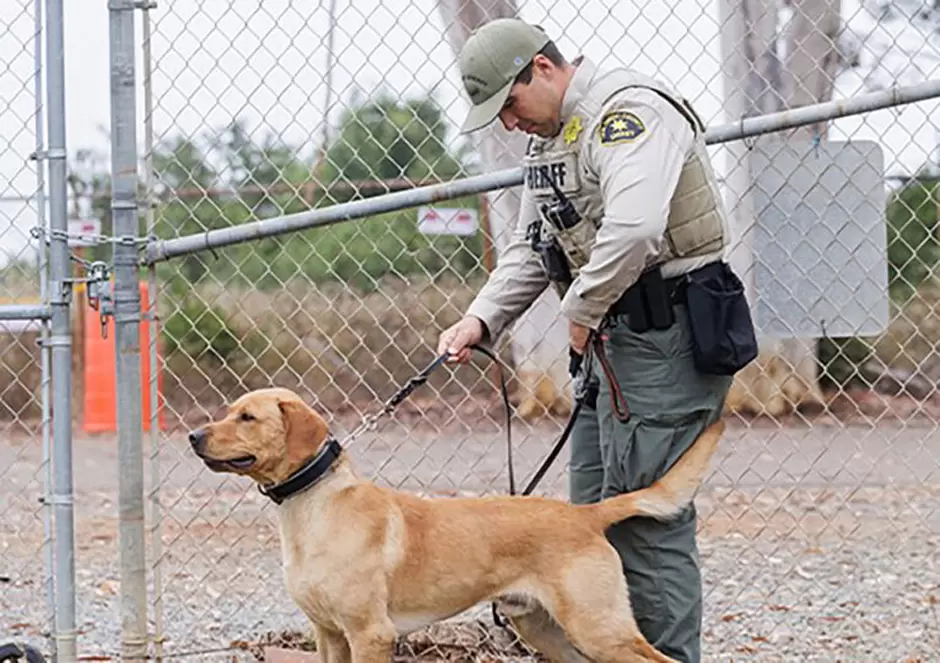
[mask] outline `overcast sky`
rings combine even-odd
[[[160,0],[154,14],[154,120],[157,139],[179,133],[194,136],[222,127],[236,117],[247,118],[259,141],[270,130],[295,143],[318,139],[324,114],[327,13],[325,0]],[[523,3],[522,16],[545,26],[567,54],[583,53],[607,67],[621,62],[667,80],[689,97],[711,125],[734,119],[722,116],[717,3],[703,0],[646,1],[640,0],[531,0]],[[452,52],[442,36],[442,23],[433,0],[337,0],[338,18],[332,120],[337,118],[354,84],[369,92],[382,84],[397,94],[423,95],[430,91],[456,124],[467,108],[458,88]],[[33,0],[1,0],[0,5],[0,198],[31,194],[35,187],[35,171],[25,160],[36,144],[33,129]],[[65,1],[67,140],[70,157],[79,148],[107,149],[110,110],[107,0]],[[936,104],[926,102],[900,112],[888,110],[838,121],[832,139],[848,136],[882,141],[888,172],[907,172],[921,165],[938,139],[926,115]],[[905,50],[921,51],[917,61],[935,65],[938,51],[915,34],[914,44],[886,31],[865,54],[867,72],[914,83],[938,74],[912,67]],[[22,250],[35,217],[22,204],[0,201],[0,249],[16,254]],[[863,90],[863,79],[857,72],[841,75],[836,95],[843,98]],[[844,0],[843,11],[854,27],[867,31],[876,26],[871,18],[861,18],[855,0]],[[138,95],[138,125],[143,127],[143,92]],[[142,84],[143,70],[138,47],[138,82]],[[140,46],[141,13],[136,14]]]

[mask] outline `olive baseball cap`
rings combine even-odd
[[[460,129],[461,133],[467,133],[483,128],[496,118],[504,105],[516,76],[550,40],[546,33],[538,27],[517,19],[505,18],[492,20],[476,29],[469,37],[458,58],[458,66],[463,84],[472,104],[471,108]]]

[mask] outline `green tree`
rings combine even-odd
[[[371,99],[354,91],[317,173],[320,186],[315,205],[321,206],[376,196],[421,182],[450,180],[469,170],[466,165],[467,145],[449,147],[448,127],[442,110],[431,97],[400,99],[382,91]],[[297,250],[305,250],[304,273],[315,281],[336,280],[365,289],[372,289],[380,278],[387,275],[407,276],[417,274],[436,276],[449,270],[466,276],[480,268],[482,242],[479,236],[469,238],[425,236],[418,231],[415,209],[401,211],[312,230],[305,234],[310,244]],[[479,207],[476,196],[442,204]]]
[[[240,192],[239,197],[250,209],[261,215],[292,213],[307,206],[303,196],[303,187],[311,180],[311,166],[297,157],[297,148],[284,142],[273,134],[268,133],[260,144],[255,143],[246,128],[243,120],[235,119],[223,132],[209,140],[213,150],[219,154],[224,165],[225,183]]]
[[[466,146],[451,152],[447,145],[447,126],[442,110],[430,97],[401,100],[383,91],[373,99],[362,99],[361,93],[354,93],[348,108],[341,118],[338,134],[328,149],[320,178],[331,202],[385,193],[387,189],[375,188],[349,191],[349,183],[373,180],[400,180],[421,181],[429,179],[447,181],[459,175],[464,168],[463,161],[467,152]]]
[[[940,241],[937,234],[940,193],[936,179],[915,177],[890,196],[887,209],[889,283],[893,298],[902,303],[911,297],[919,286],[935,278],[935,268],[940,257]]]
[[[155,177],[162,186],[172,190],[190,190],[197,189],[205,191],[216,185],[219,176],[216,170],[207,162],[205,153],[192,139],[182,136],[175,136],[165,143],[156,147],[153,157],[153,165]]]

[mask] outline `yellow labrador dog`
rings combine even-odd
[[[291,597],[313,623],[320,653],[325,662],[387,663],[398,636],[455,615],[481,602],[495,601],[523,638],[553,661],[612,663],[673,660],[654,649],[639,631],[632,612],[620,558],[603,533],[611,524],[638,515],[668,520],[693,498],[722,434],[724,423],[712,424],[664,477],[648,488],[588,506],[532,496],[426,499],[375,485],[358,474],[349,457],[332,436],[324,419],[290,390],[271,388],[248,393],[231,404],[225,417],[189,434],[193,450],[211,470],[247,475],[278,505],[285,584]]]

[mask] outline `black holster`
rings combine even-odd
[[[637,333],[644,333],[650,329],[663,330],[670,328],[676,322],[673,308],[675,291],[679,279],[664,279],[658,266],[644,272],[639,278],[610,309],[611,314],[624,314],[628,316],[628,328]]]

